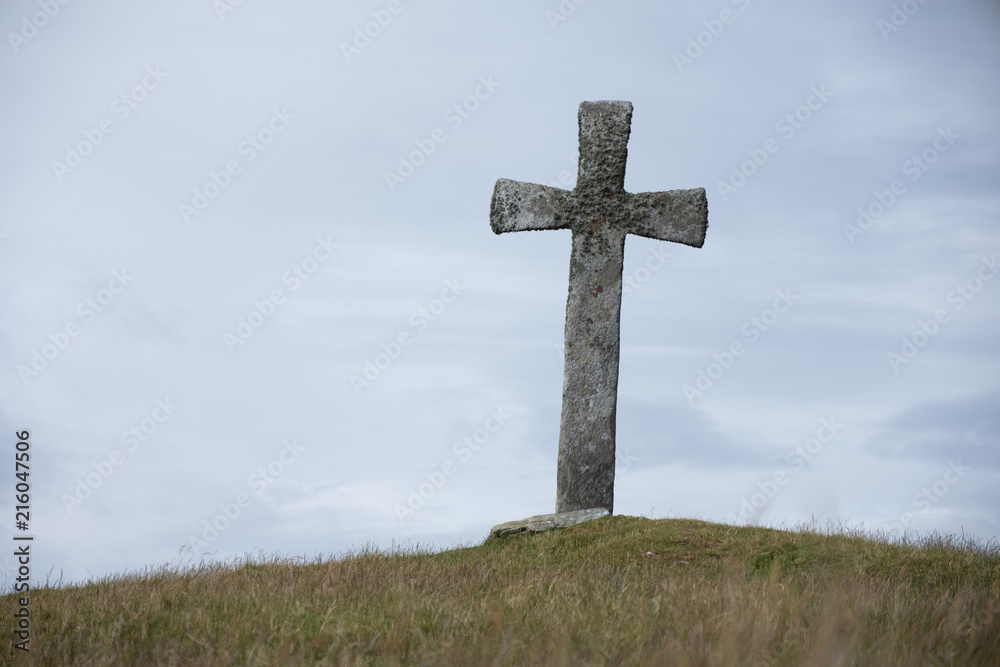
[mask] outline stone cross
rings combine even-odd
[[[621,101],[582,102],[579,109],[579,156],[577,185],[572,191],[503,179],[497,180],[491,204],[490,225],[496,234],[514,231],[572,229],[572,239],[565,333],[563,398],[559,442],[556,513],[605,507],[612,514],[615,467],[616,408],[620,345],[619,336],[625,237],[629,234],[702,247],[707,229],[707,200],[704,188],[633,194],[623,190],[632,112],[632,103]]]

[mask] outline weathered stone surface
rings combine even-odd
[[[490,530],[490,538],[494,538],[527,532],[538,532],[567,527],[607,516],[609,516],[609,512],[604,508],[593,508],[584,510],[534,516],[523,520],[503,523],[495,526]]]
[[[573,230],[565,334],[565,362],[557,480],[557,513],[601,506],[612,514],[615,465],[615,439],[622,274],[625,238],[628,234],[702,247],[707,229],[707,200],[704,188],[635,194],[623,190],[632,105],[621,101],[582,102],[579,112],[579,160],[577,185],[572,191],[503,179],[497,181],[491,205],[491,227],[496,234],[518,231],[565,229]]]

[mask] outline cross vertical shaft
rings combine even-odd
[[[620,351],[620,319],[625,231],[609,224],[606,216],[602,214],[603,202],[612,202],[623,195],[632,105],[583,103],[579,112],[579,159],[577,184],[573,192],[592,213],[584,224],[573,228],[565,332],[563,400],[559,441],[556,512],[603,507],[613,514],[617,388]]]

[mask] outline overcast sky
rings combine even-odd
[[[493,524],[554,510],[570,231],[494,235],[488,226],[491,193],[498,177],[572,188],[576,179],[577,109],[584,100],[630,100],[634,105],[626,188],[633,192],[705,187],[710,224],[703,249],[632,237],[626,243],[615,513],[780,526],[832,520],[874,531],[966,533],[988,540],[1000,534],[1000,233],[1000,4],[986,0],[661,3],[605,0],[494,3],[381,1],[347,3],[185,0],[167,4],[10,1],[0,7],[0,123],[0,377],[4,534],[34,534],[32,578],[77,582],[124,570],[263,552],[310,556],[396,542],[445,548],[480,541]],[[30,527],[15,530],[14,432],[30,431]]]

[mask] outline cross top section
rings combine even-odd
[[[580,105],[579,116],[579,151],[577,192],[624,192],[624,183],[627,158],[627,144],[630,134],[630,127],[633,108],[631,102],[610,101],[606,102],[585,102]]]

